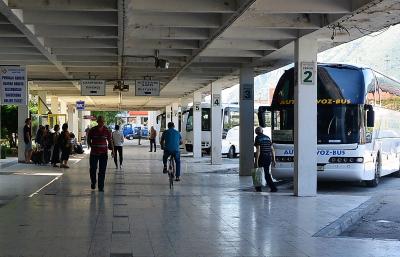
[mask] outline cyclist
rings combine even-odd
[[[180,133],[175,129],[174,128],[175,126],[173,122],[169,122],[168,124],[168,128],[167,130],[163,132],[160,142],[161,147],[164,151],[163,158],[163,163],[164,167],[163,169],[163,173],[167,173],[167,160],[169,156],[170,156],[174,157],[176,165],[176,176],[175,181],[180,181],[180,149],[179,145],[183,144],[182,143],[182,139]]]

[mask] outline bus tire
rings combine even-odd
[[[232,145],[229,149],[227,156],[229,159],[232,159],[237,157],[237,155],[235,151],[235,147],[233,146]]]
[[[381,166],[381,162],[379,157],[378,155],[375,165],[375,170],[374,179],[372,180],[365,181],[367,186],[370,187],[374,187],[378,186],[378,185],[380,181]]]

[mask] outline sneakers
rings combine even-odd
[[[165,175],[168,171],[167,172],[167,168],[166,165],[163,169],[163,172]]]
[[[175,181],[179,182],[177,181],[180,181],[180,179],[181,178],[177,177],[176,176]]]

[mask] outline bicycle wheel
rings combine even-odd
[[[168,166],[168,170],[169,182],[170,189],[172,189],[173,185],[174,176],[173,161],[171,157],[169,160]]]

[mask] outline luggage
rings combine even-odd
[[[32,153],[31,159],[34,164],[39,165],[43,164],[44,156],[43,150],[34,150]]]
[[[79,144],[75,146],[74,149],[75,153],[79,154],[83,154],[84,153],[82,145]]]

